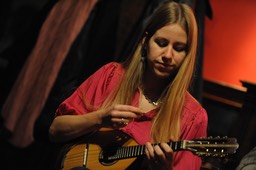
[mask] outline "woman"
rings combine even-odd
[[[191,169],[196,170],[201,168],[201,159],[193,154],[189,151],[184,151],[174,152],[166,142],[206,137],[207,121],[207,116],[206,112],[198,102],[189,94],[188,90],[194,68],[196,54],[197,38],[197,25],[193,12],[189,6],[173,2],[169,2],[164,4],[156,10],[147,23],[147,24],[131,58],[122,64],[114,62],[105,65],[97,71],[81,84],[77,90],[59,106],[56,113],[56,117],[52,123],[49,131],[51,140],[57,142],[66,142],[80,137],[96,131],[103,127],[109,127],[120,130],[128,135],[139,144],[146,145],[146,150],[147,160],[142,165],[149,169],[152,168],[169,170],[173,169],[178,170]],[[159,145],[152,145],[152,143],[159,143]]]

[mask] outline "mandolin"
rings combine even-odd
[[[103,128],[98,131],[77,142],[65,145],[61,150],[57,164],[58,165],[57,170],[84,170],[95,169],[104,170],[109,169],[113,170],[128,169],[134,169],[137,163],[136,159],[141,157],[141,156],[145,155],[145,145],[139,145],[132,139],[126,134],[119,130]],[[239,146],[237,142],[236,138],[218,137],[208,137],[210,138],[200,139],[187,140],[172,142],[168,143],[171,148],[175,151],[187,150],[200,157],[225,157],[231,154],[235,153]]]

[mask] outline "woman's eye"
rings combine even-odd
[[[168,41],[164,40],[160,40],[158,39],[154,41],[159,45],[157,46],[164,47],[168,45]]]
[[[175,47],[174,49],[179,52],[185,51],[187,49],[183,47]]]
[[[179,52],[186,51],[187,49],[186,50],[186,45],[176,45],[178,46],[174,46],[174,49]]]

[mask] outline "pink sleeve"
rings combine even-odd
[[[68,115],[66,114],[73,115],[85,114],[92,110],[87,106],[92,106],[96,108],[100,106],[102,102],[121,79],[123,72],[123,70],[120,64],[113,62],[110,63],[105,65],[98,70],[81,84],[74,92],[74,93],[60,104],[56,112],[56,116],[61,115]]]
[[[191,110],[187,110],[188,113],[185,115],[188,115],[187,118],[184,118],[183,123],[183,127],[181,140],[191,139],[198,139],[203,137],[207,137],[207,133],[208,117],[206,111],[201,107],[196,106],[196,108],[194,104],[194,108],[192,107],[193,113]],[[192,152],[188,151],[178,151],[176,154],[174,161],[174,169],[177,170],[192,169],[199,170],[201,166],[202,162],[201,158],[193,154]]]

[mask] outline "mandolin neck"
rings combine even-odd
[[[115,148],[107,149],[104,152],[104,148],[99,158],[101,160],[109,160],[107,161],[116,160],[130,158],[141,156],[145,154],[145,150],[146,146],[144,145],[137,145],[133,146],[124,146]],[[185,148],[185,141],[179,141],[175,142],[168,142],[169,145],[172,149],[174,151],[184,150]],[[110,154],[112,149],[115,153]],[[158,144],[153,144],[153,146],[157,145]],[[106,154],[103,153],[108,153],[109,154]]]

